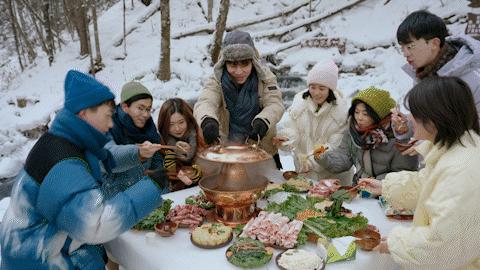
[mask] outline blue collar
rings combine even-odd
[[[102,161],[107,172],[111,172],[111,168],[115,166],[112,154],[107,150],[102,147],[109,141],[108,137],[73,113],[66,109],[62,109],[57,115],[52,124],[49,132],[55,135],[65,138],[82,149],[94,155],[97,159]],[[87,160],[95,176],[99,176],[100,172],[98,165],[98,161],[96,165],[94,160]]]

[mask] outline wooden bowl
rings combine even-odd
[[[155,226],[155,231],[160,235],[163,237],[168,237],[173,235],[177,229],[178,228],[178,224],[174,222],[168,221],[167,222],[157,223]]]
[[[376,227],[372,226],[369,225],[367,228],[355,231],[352,235],[352,236],[360,239],[355,240],[356,244],[362,249],[366,251],[370,251],[381,243],[381,236]]]

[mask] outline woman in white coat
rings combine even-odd
[[[410,119],[414,125],[414,138],[426,141],[415,148],[425,159],[425,167],[417,172],[402,171],[388,174],[382,182],[372,179],[361,180],[359,184],[374,194],[382,194],[396,209],[415,209],[413,224],[408,227],[400,226],[393,229],[377,248],[380,252],[390,253],[394,260],[405,269],[439,270],[444,269],[480,269],[480,200],[478,194],[480,183],[478,172],[480,165],[480,131],[477,113],[471,91],[465,82],[455,77],[432,77],[422,81],[407,94],[406,101],[411,112]]]
[[[333,174],[329,172],[317,163],[312,156],[313,152],[321,146],[331,147],[335,147],[340,144],[343,133],[347,125],[347,114],[348,106],[341,94],[337,91],[338,67],[331,59],[318,63],[311,69],[307,76],[307,81],[308,89],[295,95],[292,104],[285,115],[283,120],[278,126],[278,136],[273,139],[274,144],[281,149],[285,151],[292,151],[294,155],[294,162],[296,171],[306,173],[306,177],[317,180],[328,178],[337,178],[342,180],[342,185],[350,184],[353,172],[353,169],[339,174]]]

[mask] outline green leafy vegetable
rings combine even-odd
[[[199,207],[207,210],[212,208],[215,207],[214,203],[208,200],[204,193],[201,190],[198,195],[192,195],[186,198],[185,201],[186,204],[195,205]]]
[[[308,198],[306,199],[299,195],[293,194],[287,198],[287,200],[280,204],[272,202],[273,203],[269,203],[265,209],[265,211],[270,212],[280,213],[287,217],[291,220],[295,219],[297,213],[304,210],[309,209],[315,209],[314,207],[315,203],[317,203],[323,200],[322,198]]]
[[[248,238],[239,238],[234,244],[227,249],[227,256],[228,261],[236,266],[243,268],[254,268],[262,266],[266,264],[272,258],[272,254],[267,252],[265,248],[264,244],[259,241]],[[228,255],[230,251],[231,252],[229,257]]]
[[[302,231],[301,229],[297,237],[297,241],[296,246],[298,246],[305,245],[308,239],[307,231],[303,229],[305,227],[302,227]]]
[[[236,235],[236,236],[241,234],[246,224],[239,224],[234,228],[233,229],[234,235]]]
[[[331,195],[332,200],[339,200],[348,202],[352,200],[352,198],[350,196],[348,191],[344,189],[340,189],[336,191]]]
[[[359,214],[351,218],[345,216],[331,217],[314,217],[304,220],[304,228],[308,229],[308,232],[314,233],[321,237],[325,237],[334,238],[339,237],[348,236],[352,235],[355,231],[362,229],[367,228],[368,224],[368,219]]]
[[[263,196],[262,196],[263,198],[267,198],[279,192],[285,191],[281,188],[272,188],[274,189],[267,190],[263,192]]]
[[[284,191],[286,192],[290,192],[297,193],[301,191],[296,187],[292,185],[290,185],[286,183],[285,182],[282,186]]]
[[[170,210],[173,201],[169,199],[163,201],[162,205],[158,208],[154,210],[146,217],[134,226],[133,229],[140,230],[154,230],[154,226],[158,223],[164,222],[166,216]]]

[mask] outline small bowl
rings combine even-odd
[[[359,239],[355,240],[356,244],[360,246],[360,248],[367,251],[370,251],[381,243],[381,235],[378,230],[375,226],[370,226],[370,224],[367,228],[355,231],[351,236],[355,237]]]
[[[289,180],[290,178],[298,176],[298,173],[294,171],[285,171],[283,174],[283,176],[285,180]]]
[[[177,229],[178,228],[178,224],[174,222],[168,221],[167,222],[157,223],[155,226],[155,230],[160,236],[164,237],[168,237],[173,235]]]

